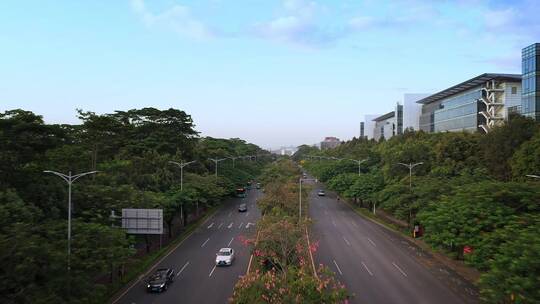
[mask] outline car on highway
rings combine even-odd
[[[241,212],[246,212],[247,210],[247,205],[244,203],[243,203],[239,205],[238,211]]]
[[[317,195],[320,196],[325,196],[326,195],[324,189],[323,191],[322,189],[318,191]]]
[[[231,248],[221,248],[217,254],[216,253],[216,258],[215,263],[216,261],[216,266],[228,266],[232,265],[235,255],[234,250]]]
[[[147,279],[147,292],[161,292],[166,291],[168,287],[174,280],[175,274],[173,269],[167,268],[163,268],[161,269],[157,269],[155,273]]]
[[[261,183],[257,183],[256,185],[256,189],[260,189],[261,187]]]

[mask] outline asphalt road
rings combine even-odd
[[[153,268],[173,268],[177,275],[174,282],[170,286],[168,290],[160,294],[147,292],[143,277],[129,288],[118,298],[113,303],[121,304],[166,303],[209,303],[227,303],[233,292],[234,286],[240,276],[246,273],[250,256],[248,247],[242,244],[242,239],[253,236],[256,222],[261,215],[256,206],[256,199],[262,194],[259,190],[251,189],[245,199],[236,198],[228,201],[212,216],[208,219],[166,257]],[[232,266],[220,267],[215,267],[215,256],[219,249],[225,247],[231,247],[235,250],[236,258]],[[238,205],[243,202],[247,203],[248,211],[243,213],[238,212]]]
[[[335,196],[318,197],[317,190],[324,187],[317,185],[310,194],[310,215],[314,221],[311,234],[312,242],[320,242],[314,257],[316,264],[322,264],[327,266],[336,273],[337,277],[354,296],[350,303],[412,303],[416,304],[425,303],[451,304],[462,303],[471,303],[466,297],[453,291],[450,287],[440,280],[425,266],[403,248],[403,244],[396,238],[389,237],[389,233],[384,227],[363,218],[343,202],[338,202]]]

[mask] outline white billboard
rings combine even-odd
[[[125,229],[128,234],[163,234],[163,209],[122,209],[122,228]]]

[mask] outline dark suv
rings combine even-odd
[[[175,275],[174,270],[167,268],[157,269],[153,275],[148,278],[147,283],[147,292],[161,292],[167,290],[169,284],[173,282]]]

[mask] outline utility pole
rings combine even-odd
[[[43,173],[48,173],[53,174],[63,179],[68,185],[68,236],[67,261],[67,265],[68,273],[70,270],[70,266],[71,244],[71,225],[72,195],[72,183],[81,177],[92,174],[98,173],[100,171],[92,171],[74,175],[73,176],[69,170],[68,175],[61,173],[55,171],[47,170]]]

